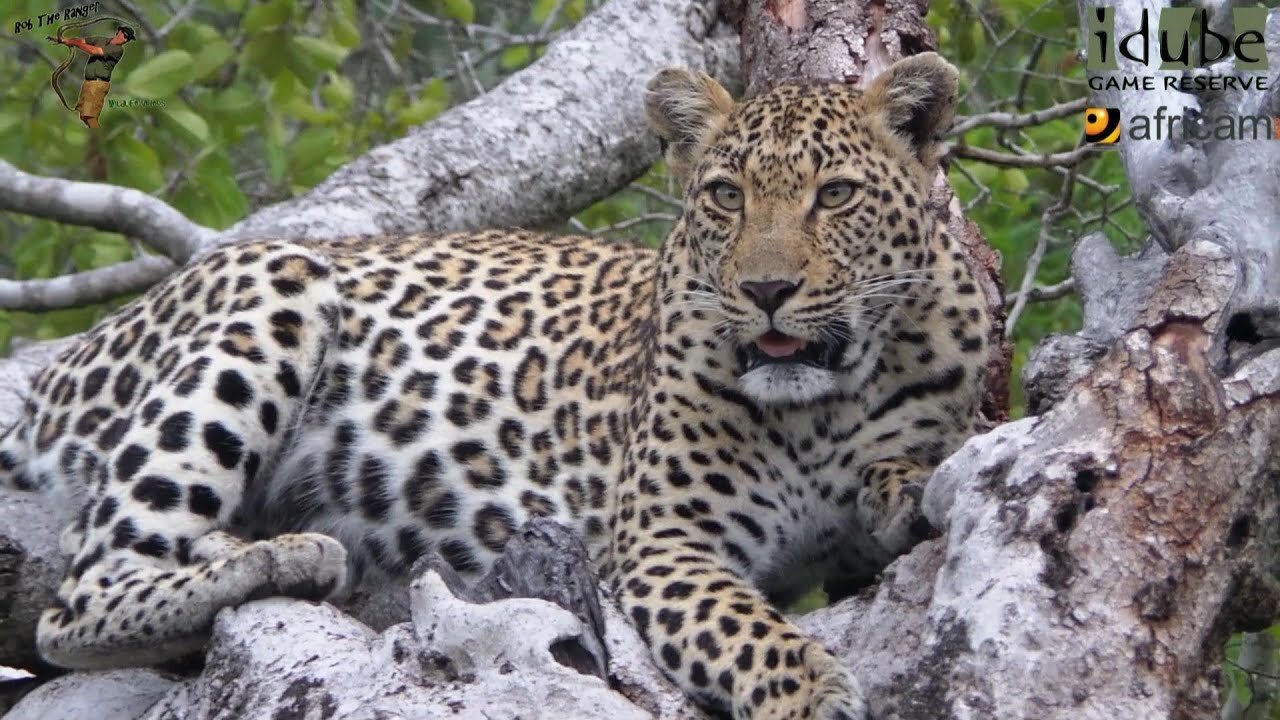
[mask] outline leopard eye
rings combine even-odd
[[[852,196],[854,188],[853,183],[846,181],[834,181],[821,187],[818,192],[818,202],[820,206],[830,209],[838,207],[848,202]]]
[[[736,211],[741,210],[744,204],[744,196],[741,189],[730,183],[721,181],[713,184],[710,188],[711,195],[717,205],[726,210],[731,211]]]

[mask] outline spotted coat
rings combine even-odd
[[[685,187],[683,215],[660,250],[516,231],[319,242],[256,242],[220,248],[100,323],[39,376],[20,423],[0,441],[0,473],[9,484],[56,494],[59,506],[80,508],[63,539],[73,562],[54,604],[41,619],[38,642],[47,660],[72,668],[157,663],[201,647],[216,610],[267,595],[325,598],[364,573],[404,573],[424,552],[437,551],[464,576],[484,571],[525,519],[550,516],[581,532],[622,608],[665,671],[704,706],[743,719],[858,718],[865,708],[857,682],[834,656],[787,621],[775,607],[823,582],[835,590],[861,585],[930,530],[917,508],[926,474],[971,432],[990,322],[962,256],[924,204],[956,93],[954,68],[928,54],[896,64],[865,92],[834,85],[786,86],[738,105],[707,76],[670,69],[653,78],[646,101],[651,124],[666,143],[668,165]]]

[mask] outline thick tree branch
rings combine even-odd
[[[179,267],[173,261],[161,256],[145,256],[127,262],[49,279],[18,281],[0,279],[0,310],[40,311],[76,307],[105,301],[126,294],[144,291]]]
[[[194,223],[166,203],[138,190],[105,184],[71,181],[28,174],[0,159],[0,209],[69,224],[91,227],[104,231],[117,232],[143,241],[177,263],[182,263],[189,259],[201,245],[214,237],[217,231]]]
[[[625,186],[657,160],[658,146],[645,128],[642,104],[644,83],[661,67],[675,65],[710,70],[734,86],[733,65],[723,62],[726,49],[736,46],[737,38],[715,23],[711,0],[613,0],[549,43],[543,58],[478,98],[452,109],[402,139],[376,149],[340,169],[305,196],[265,209],[230,229],[219,242],[259,236],[307,237],[552,224]]]

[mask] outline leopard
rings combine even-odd
[[[660,247],[516,229],[313,240],[260,239],[225,245],[203,255],[93,327],[36,377],[16,423],[0,440],[0,473],[8,487],[45,493],[69,514],[61,542],[69,570],[37,627],[37,649],[53,665],[87,669],[158,664],[202,650],[218,611],[265,597],[338,598],[361,579],[405,575],[426,553],[436,553],[465,579],[483,574],[526,520],[550,517],[583,537],[606,590],[666,675],[707,711],[741,720],[850,720],[867,714],[867,694],[839,657],[797,627],[781,609],[813,588],[869,584],[894,559],[934,532],[920,507],[931,470],[974,433],[992,321],[963,250],[927,199],[940,169],[957,100],[957,70],[934,53],[898,60],[862,87],[844,83],[785,83],[740,102],[706,73],[667,67],[647,82],[642,106],[681,194],[681,213]]]

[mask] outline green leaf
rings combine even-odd
[[[532,55],[530,48],[526,45],[519,45],[508,48],[502,52],[499,58],[499,64],[502,69],[507,70],[516,70],[524,67],[530,62]]]
[[[207,113],[233,128],[260,123],[265,115],[264,103],[247,88],[242,83],[228,88],[208,100]]]
[[[447,101],[441,101],[425,93],[419,99],[411,103],[396,114],[396,121],[403,126],[415,126],[421,124],[434,117],[447,108]]]
[[[326,70],[332,70],[337,68],[348,54],[348,50],[339,44],[318,38],[306,36],[295,36],[291,42],[293,51],[303,55],[313,66]]]
[[[287,154],[291,171],[301,170],[318,163],[334,151],[336,144],[336,131],[331,128],[323,128],[311,127],[302,131],[288,147]]]
[[[268,177],[273,185],[283,181],[287,167],[284,145],[284,131],[278,115],[273,114],[269,119],[266,125],[266,141],[264,145],[264,153],[267,163]]]
[[[570,0],[564,6],[563,11],[564,19],[570,22],[575,23],[585,17],[587,11],[586,0]]]
[[[331,73],[325,85],[321,88],[320,93],[326,104],[332,108],[345,110],[351,106],[354,98],[354,87],[352,81],[342,76]]]
[[[446,82],[440,78],[435,78],[427,83],[422,89],[421,93],[421,97],[429,98],[443,104],[448,105],[450,100],[449,88]]]
[[[318,108],[311,104],[310,100],[298,96],[281,105],[280,109],[289,115],[311,125],[332,125],[338,123],[343,117],[335,110]]]
[[[558,0],[536,0],[531,13],[533,21],[539,25],[545,21],[557,4]]]
[[[26,118],[21,114],[14,112],[8,112],[4,113],[0,113],[0,136],[4,136],[18,129],[19,125],[21,125]]]
[[[1004,170],[1001,173],[1002,189],[1006,191],[1019,194],[1027,190],[1030,185],[1030,183],[1025,172],[1020,169],[1013,168]]]
[[[14,334],[13,329],[13,313],[6,311],[0,311],[0,356],[7,356],[9,352],[12,338]]]
[[[256,33],[268,30],[274,30],[288,21],[292,14],[293,6],[291,0],[269,0],[271,1],[254,5],[245,16],[241,26],[246,32]]]
[[[190,80],[194,60],[190,54],[182,50],[170,50],[150,58],[132,70],[125,81],[125,88],[129,94],[144,98],[153,99],[171,95]]]
[[[59,244],[55,229],[50,225],[46,230],[37,225],[26,236],[13,252],[14,276],[18,279],[39,279],[51,277],[56,274]]]
[[[194,58],[192,70],[192,80],[202,80],[209,77],[217,72],[230,60],[235,56],[235,48],[226,41],[219,38],[203,45]]]
[[[441,4],[446,16],[463,24],[472,24],[475,20],[475,10],[470,0],[441,0]]]
[[[77,271],[82,271],[114,265],[131,259],[133,254],[131,246],[124,237],[114,233],[96,232],[76,239],[71,247],[70,255]]]
[[[188,140],[203,144],[209,141],[210,137],[209,126],[205,119],[193,111],[183,103],[168,103],[161,111],[161,115],[171,122]]]
[[[108,178],[110,182],[150,192],[163,186],[164,179],[160,163],[154,150],[144,142],[135,138],[130,133],[119,133],[112,136],[108,143],[107,161],[108,165]]]
[[[359,45],[361,40],[360,32],[356,25],[344,17],[336,17],[332,19],[331,30],[331,34],[336,42],[346,48],[353,48]]]
[[[255,35],[245,46],[244,51],[250,65],[269,78],[275,78],[286,66],[286,60],[289,53],[282,51],[290,38],[287,30],[279,30]]]
[[[93,325],[100,313],[97,307],[92,306],[83,308],[73,308],[51,311],[44,314],[43,321],[37,334],[38,339],[46,340],[84,331]]]
[[[271,85],[270,98],[272,103],[276,105],[283,105],[302,96],[305,92],[303,85],[294,73],[287,71],[283,71],[274,78]]]

